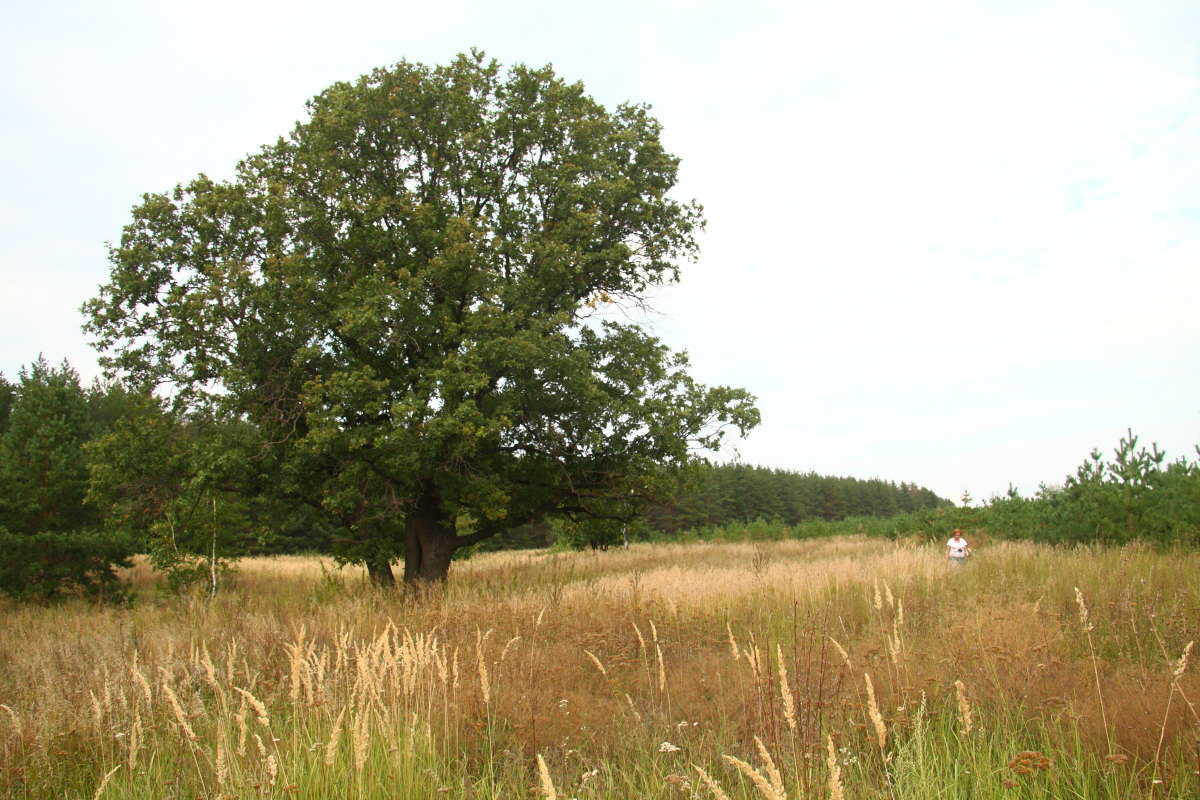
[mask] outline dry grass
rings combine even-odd
[[[496,553],[457,563],[447,587],[419,596],[370,590],[361,571],[303,558],[247,559],[217,599],[157,597],[144,564],[128,577],[145,592],[130,608],[0,606],[0,787],[14,796],[155,796],[138,781],[168,780],[194,794],[254,790],[314,797],[353,778],[360,793],[399,779],[415,791],[461,791],[436,765],[462,762],[464,798],[473,779],[574,796],[618,796],[620,765],[676,788],[730,791],[744,775],[746,791],[782,797],[793,791],[850,793],[852,777],[892,791],[889,761],[926,706],[963,738],[1002,726],[1012,740],[1068,731],[1079,741],[1078,759],[1124,757],[1127,769],[1194,783],[1167,762],[1197,743],[1199,671],[1180,668],[1187,643],[1200,637],[1200,555],[1146,550],[1051,550],[1023,543],[985,548],[965,569],[951,572],[938,551],[860,537],[772,544],[644,545],[609,553]],[[830,773],[836,747],[862,756]],[[1076,586],[1089,607],[1088,629],[1080,623]]]

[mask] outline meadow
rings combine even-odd
[[[1200,796],[1200,684],[1191,643],[1200,637],[1200,553],[1187,549],[1052,547],[1025,542],[985,543],[963,569],[946,564],[943,549],[923,540],[846,536],[822,539],[635,545],[625,552],[493,552],[455,563],[448,584],[418,594],[372,589],[361,572],[312,557],[244,559],[214,597],[166,595],[144,563],[127,574],[134,600],[124,606],[0,604],[0,795],[21,798],[666,798],[1194,798]]]

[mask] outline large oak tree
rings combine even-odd
[[[306,502],[342,524],[341,554],[365,562],[377,581],[391,583],[390,559],[404,553],[406,581],[444,579],[455,550],[551,512],[602,517],[625,515],[663,489],[663,472],[717,446],[729,427],[743,432],[759,421],[752,397],[742,390],[699,386],[686,372],[687,361],[612,310],[637,308],[649,288],[677,279],[679,263],[695,256],[701,208],[670,198],[679,162],[660,143],[660,126],[641,104],[607,109],[548,68],[502,67],[474,52],[440,68],[405,62],[329,88],[308,103],[308,118],[284,138],[240,162],[230,182],[201,176],[167,194],[146,195],[110,256],[112,278],[84,308],[109,367],[144,385],[170,385],[177,402],[248,420],[260,436],[255,488]]]

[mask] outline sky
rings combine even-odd
[[[0,1],[0,371],[10,380],[38,356],[70,362],[88,382],[99,373],[78,309],[109,276],[105,243],[117,241],[142,193],[164,191],[199,174],[228,179],[239,159],[287,133],[304,114],[304,102],[329,85],[404,59],[438,65],[475,46],[505,64],[552,65],[606,105],[647,103],[664,126],[664,144],[682,160],[677,196],[702,202],[708,222],[698,261],[683,265],[681,283],[655,291],[645,324],[674,349],[688,351],[699,381],[747,388],[757,395],[764,422],[718,459],[799,471],[916,483],[957,501],[1058,484],[1096,448],[1110,453],[1127,430],[1193,461],[1200,438],[1200,5],[1193,1],[866,0],[714,3],[702,0],[455,2],[256,0]]]

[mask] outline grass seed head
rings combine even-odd
[[[164,681],[162,687],[166,695],[174,713],[178,724],[181,730],[189,742],[194,742],[197,738],[187,719],[183,709],[176,695],[169,685]]]
[[[956,680],[955,683],[957,703],[963,727],[962,734],[967,735],[971,733],[973,726],[973,715],[971,706],[966,694],[965,686],[961,680]]]
[[[557,794],[549,773],[545,760],[539,752],[537,759],[538,770],[541,793],[549,800],[557,800]]]
[[[21,718],[13,708],[6,704],[0,704],[0,708],[3,708],[9,716],[13,727],[16,732],[20,734],[22,730]]]
[[[99,699],[96,697],[95,693],[89,690],[96,732],[99,732],[103,722],[104,716],[104,712]]]
[[[831,735],[827,735],[827,757],[826,762],[829,773],[829,780],[830,800],[844,800],[844,793],[840,776],[840,768],[834,743]]]
[[[781,645],[777,644],[777,657],[780,689],[783,705],[785,719],[791,731],[796,731],[797,725],[794,700],[788,680],[788,673],[782,652]]]
[[[477,640],[476,644],[477,658],[477,669],[480,685],[482,699],[485,705],[490,705],[491,697],[489,674],[483,652],[483,646],[486,640],[486,635],[480,634],[477,629]],[[491,630],[487,632],[490,634]]]
[[[137,765],[137,759],[143,733],[143,725],[140,713],[140,708],[135,702],[133,721],[130,728],[128,747],[128,759],[130,770],[134,769]]]
[[[266,707],[252,692],[238,687],[233,687],[237,691],[255,712],[257,723],[262,726],[268,728],[270,727],[270,719]]]
[[[238,743],[236,751],[240,757],[246,756],[246,750],[249,734],[249,728],[247,720],[248,714],[248,708],[244,698],[235,717],[239,731]]]
[[[603,664],[598,657],[591,652],[585,649],[584,652],[593,662],[599,670],[603,677],[607,679],[608,675],[607,671]]]
[[[875,730],[878,746],[882,750],[886,747],[887,733],[886,727],[880,712],[876,699],[872,680],[869,674],[864,673],[865,682],[868,701],[868,710],[870,718]]]
[[[368,725],[368,714],[366,709],[362,709],[356,714],[353,725],[353,748],[355,771],[361,773],[365,764],[370,736]]]
[[[1178,681],[1184,674],[1187,668],[1190,655],[1195,641],[1191,641],[1186,645],[1175,669],[1172,674],[1173,681]]]
[[[774,786],[764,775],[748,763],[730,755],[723,755],[724,760],[736,768],[746,776],[766,800],[787,800],[785,796],[776,793]]]
[[[662,649],[656,640],[655,647],[657,655],[658,677],[658,686],[660,692],[666,692],[666,677],[665,666]]]
[[[1090,632],[1094,627],[1090,621],[1089,613],[1082,593],[1078,587],[1074,587],[1074,591],[1079,609],[1079,615],[1081,627],[1084,632]]]
[[[107,786],[110,779],[122,765],[118,764],[104,775],[93,796],[93,800],[99,800]]]
[[[852,669],[852,663],[846,650],[837,640],[830,636],[829,638],[843,660],[848,669]]]
[[[338,715],[333,725],[330,736],[325,748],[324,759],[325,766],[331,766],[334,764],[341,738],[343,722],[346,710],[344,705]]]
[[[715,800],[730,800],[728,796],[721,787],[706,771],[694,763],[693,767],[699,775],[701,782],[711,793]]]
[[[516,635],[507,642],[502,650],[499,660],[499,664],[503,665],[509,651],[512,647],[523,638],[519,635]]]
[[[131,672],[135,680],[141,686],[148,708],[153,706],[153,695],[151,687],[146,677],[139,668],[137,662],[137,654],[135,650],[132,666],[131,664]]]
[[[762,760],[773,791],[776,797],[786,800],[786,792],[783,784],[782,777],[773,760],[769,752],[759,737],[755,735],[754,740],[757,749]]]
[[[216,782],[218,787],[224,787],[229,784],[229,773],[227,759],[227,748],[223,729],[217,738],[214,773]]]

